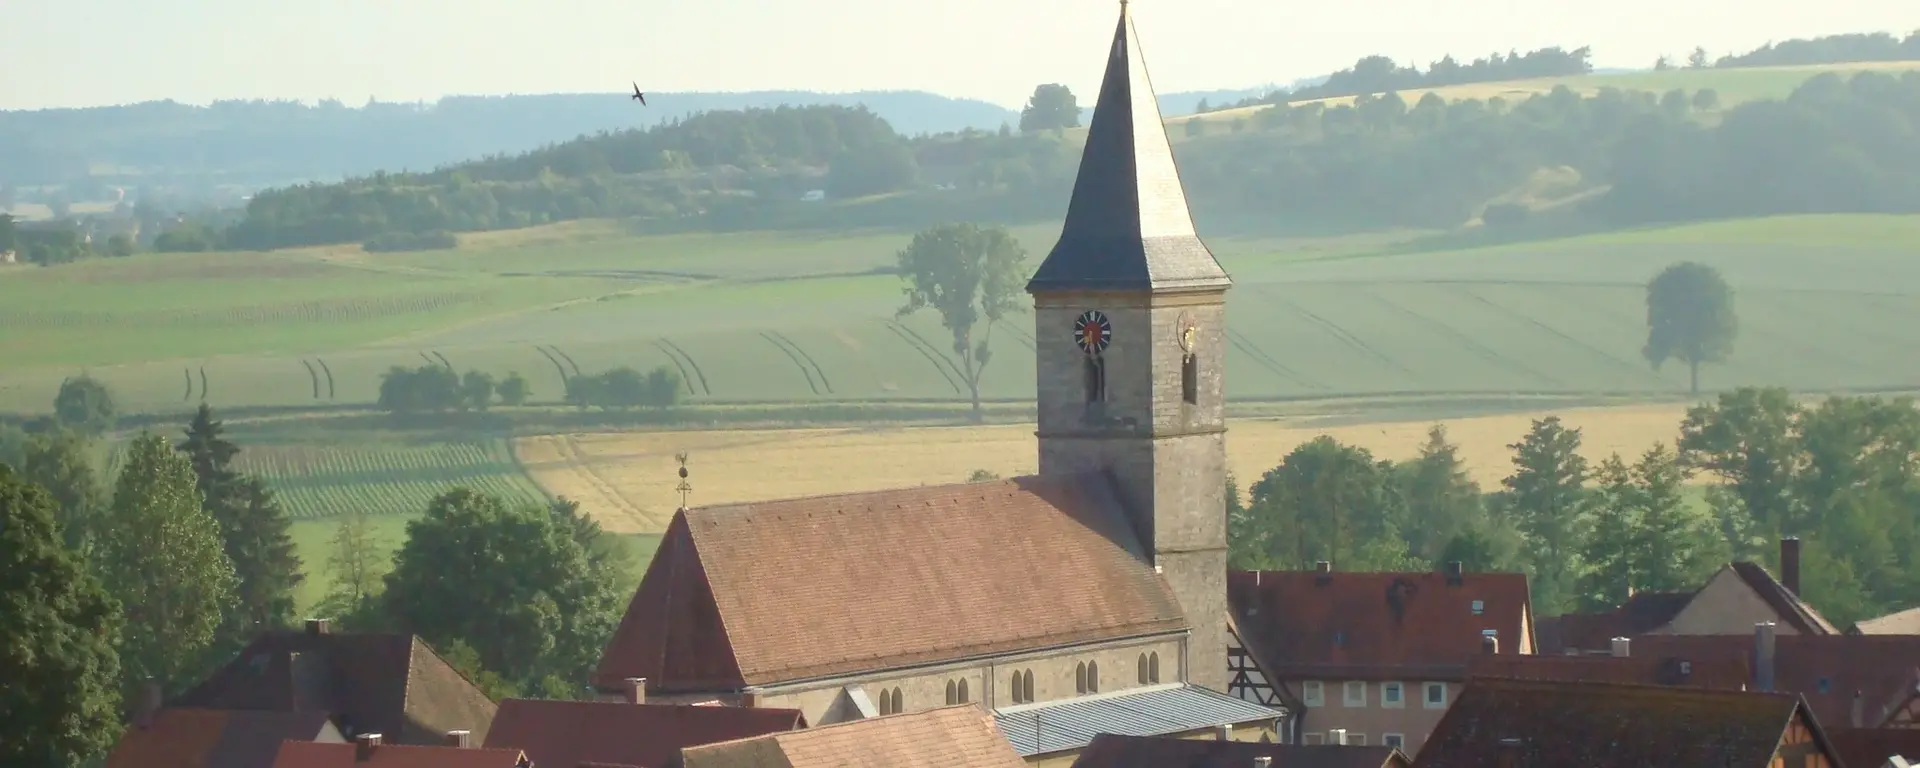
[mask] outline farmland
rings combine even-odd
[[[1603,88],[1660,93],[1676,89],[1692,92],[1704,89],[1715,89],[1722,107],[1758,100],[1785,98],[1799,85],[1819,74],[1831,72],[1844,76],[1865,71],[1900,72],[1920,70],[1920,60],[1822,65],[1713,69],[1680,69],[1585,75],[1466,84],[1403,91],[1398,94],[1410,104],[1431,93],[1449,101],[1504,99],[1511,103],[1564,86],[1580,95],[1591,96]],[[1183,123],[1189,120],[1233,120],[1246,118],[1268,107],[1259,105],[1170,118],[1169,123]],[[1315,103],[1331,106],[1353,103],[1356,97],[1347,96],[1299,102],[1295,105]]]
[[[520,438],[514,447],[530,475],[550,493],[579,499],[610,531],[651,532],[662,530],[678,504],[675,453],[688,452],[692,503],[704,505],[959,482],[981,469],[1007,477],[1037,470],[1037,447],[1031,424],[973,427],[863,428],[585,434]],[[1230,465],[1244,489],[1299,444],[1322,434],[1369,449],[1381,458],[1404,459],[1415,457],[1433,420],[1416,419],[1373,423],[1320,423],[1306,420],[1246,419],[1232,421],[1227,434]],[[1614,452],[1633,457],[1660,440],[1672,446],[1684,409],[1678,405],[1555,410],[1569,426],[1584,429],[1584,454],[1597,461]],[[1450,439],[1459,444],[1468,472],[1484,487],[1493,487],[1511,471],[1509,448],[1544,411],[1445,419]]]
[[[466,487],[514,502],[543,503],[545,498],[526,480],[502,440],[406,444],[285,444],[247,445],[236,461],[236,470],[266,478],[293,520],[326,519],[354,509],[372,516],[410,515],[422,511],[435,496],[456,487]]]

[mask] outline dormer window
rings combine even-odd
[[[1484,601],[1480,600],[1474,600],[1471,604],[1471,610],[1473,615],[1482,615],[1484,612]]]

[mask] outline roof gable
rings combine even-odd
[[[1406,768],[1412,764],[1398,749],[1384,746],[1304,745],[1185,739],[1161,736],[1146,737],[1110,734],[1097,735],[1073,763],[1072,768],[1243,768],[1253,765],[1256,757],[1270,757],[1279,768]]]
[[[1025,764],[995,728],[990,715],[978,705],[959,705],[915,713],[903,714],[684,749],[679,763],[689,768],[963,768],[1022,768]]]
[[[1790,728],[1805,712],[1797,697],[1780,694],[1588,683],[1475,679],[1445,713],[1421,749],[1416,762],[1422,768],[1480,768],[1498,764],[1504,740],[1525,759],[1519,764],[1608,768],[1640,768],[1651,765],[1767,766]],[[1821,743],[1817,727],[1803,720]]]
[[[600,664],[595,683],[607,689],[630,677],[648,677],[650,691],[682,691],[769,684],[1180,630],[1187,626],[1169,586],[1150,567],[1108,479],[1099,473],[937,486],[735,505],[686,511],[677,516]]]
[[[1830,635],[1839,634],[1838,630],[1807,603],[1774,578],[1763,566],[1749,562],[1736,562],[1728,566],[1740,580],[1750,588],[1778,614],[1782,622],[1791,625],[1800,633],[1812,635]]]
[[[1501,654],[1519,653],[1522,638],[1530,638],[1529,595],[1525,574],[1467,573],[1456,586],[1439,572],[1398,573],[1268,571],[1229,573],[1228,600],[1241,638],[1273,681],[1303,674],[1369,676],[1423,671],[1439,679],[1463,677],[1469,660],[1483,653],[1483,631],[1495,631]]]
[[[586,763],[662,768],[684,747],[734,740],[802,728],[806,724],[798,710],[784,709],[509,699],[502,702],[484,744],[490,748],[523,749],[535,765],[568,767]]]
[[[1133,23],[1123,3],[1060,239],[1033,276],[1028,291],[1075,289],[1140,290],[1163,288],[1227,288],[1232,282],[1196,233]]]

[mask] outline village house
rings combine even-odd
[[[366,732],[349,744],[283,741],[269,768],[535,768],[534,764],[519,750],[475,748],[465,741],[434,746],[385,744],[380,734]]]
[[[1686,658],[1698,663],[1737,664],[1746,669],[1744,683],[1749,690],[1783,692],[1800,695],[1823,724],[1833,727],[1872,728],[1911,717],[1916,668],[1920,668],[1920,636],[1781,635],[1776,625],[1762,623],[1744,636],[1720,635],[1647,635],[1632,639],[1632,654]]]
[[[1920,608],[1912,608],[1878,617],[1860,621],[1848,630],[1848,634],[1879,635],[1920,635]]]
[[[1497,654],[1489,653],[1474,657],[1468,666],[1468,681],[1484,677],[1542,681],[1589,682],[1686,687],[1742,691],[1750,685],[1749,669],[1741,659],[1718,653],[1695,657],[1647,652],[1633,653],[1631,638],[1616,638],[1613,642],[1613,654],[1606,656],[1569,656]]]
[[[1708,690],[1695,688],[1475,678],[1446,713],[1416,757],[1417,768],[1646,768],[1650,766],[1712,766],[1716,768],[1844,768],[1811,711],[1794,695],[1775,693]]]
[[[1026,765],[997,731],[991,714],[976,705],[958,705],[815,728],[769,734],[762,736],[682,749],[669,768],[1022,768]]]
[[[150,710],[144,707],[134,713],[132,723],[107,758],[106,768],[265,768],[273,763],[282,742],[288,740],[343,744],[347,743],[324,712],[235,711],[181,708]]]
[[[1447,563],[1440,572],[1336,572],[1324,561],[1313,571],[1234,572],[1228,576],[1234,646],[1230,651],[1234,676],[1230,692],[1243,699],[1289,709],[1292,714],[1285,740],[1306,745],[1330,743],[1329,733],[1343,730],[1344,744],[1394,746],[1413,754],[1467,681],[1469,663],[1490,649],[1503,656],[1533,653],[1533,636],[1529,589],[1524,573],[1465,573],[1459,563]]]
[[[1035,301],[1039,475],[1006,480],[678,510],[590,682],[604,699],[619,702],[638,684],[649,702],[798,709],[811,724],[821,725],[977,703],[989,710],[1023,757],[1036,764],[1069,763],[1096,733],[1228,735],[1241,740],[1273,739],[1282,711],[1228,696],[1224,408],[1225,294],[1232,282],[1196,234],[1131,21],[1123,5],[1062,234],[1027,286]]]
[[[1163,737],[1136,737],[1109,734],[1098,736],[1074,764],[1072,768],[1276,768],[1411,768],[1412,761],[1398,749],[1384,746],[1307,745],[1192,740]]]
[[[1781,579],[1777,580],[1763,566],[1748,562],[1737,562],[1724,566],[1699,589],[1689,593],[1638,593],[1614,611],[1586,614],[1575,613],[1538,621],[1541,654],[1610,654],[1612,638],[1646,635],[1748,635],[1759,622],[1774,622],[1780,635],[1834,635],[1839,631],[1800,597],[1800,540],[1788,537],[1780,542]]]
[[[1826,733],[1836,755],[1844,768],[1882,768],[1895,759],[1907,764],[1920,759],[1920,730],[1899,729],[1845,728],[1828,728]]]
[[[574,768],[588,764],[661,768],[671,762],[682,748],[803,729],[807,723],[797,710],[614,702],[508,699],[501,702],[483,743],[486,748],[523,750],[537,768]]]
[[[303,630],[265,632],[207,679],[168,703],[174,707],[247,711],[325,713],[339,734],[349,740],[363,733],[381,733],[387,745],[440,745],[453,731],[484,739],[496,705],[414,635],[333,633],[326,619],[310,619]]]

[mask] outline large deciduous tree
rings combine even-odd
[[[61,429],[31,435],[24,445],[20,468],[23,479],[48,491],[55,501],[56,523],[68,548],[83,555],[87,552],[97,516],[102,513],[107,495],[92,460],[92,442],[82,433]]]
[[[1410,564],[1404,539],[1399,536],[1400,508],[1391,484],[1392,464],[1375,460],[1367,449],[1342,444],[1325,435],[1297,447],[1252,486],[1248,512],[1267,561],[1285,567],[1302,568],[1317,560],[1326,560],[1341,570],[1397,570]]]
[[[1772,539],[1802,532],[1804,525],[1795,520],[1793,494],[1799,450],[1794,431],[1802,409],[1784,388],[1743,388],[1720,394],[1714,402],[1690,407],[1682,423],[1678,444],[1680,461],[1691,469],[1710,472],[1724,483],[1727,490],[1710,495],[1724,535],[1737,557],[1764,552]]]
[[[394,559],[394,570],[385,577],[384,613],[403,630],[413,632],[439,647],[461,640],[474,648],[482,666],[524,686],[550,678],[578,681],[590,671],[617,620],[618,598],[602,570],[591,566],[588,552],[575,538],[577,532],[545,508],[509,505],[492,496],[458,488],[435,499],[422,517],[407,524],[408,538]]]
[[[92,435],[97,435],[111,429],[116,417],[116,408],[110,391],[104,384],[88,375],[82,375],[64,380],[58,391],[54,405],[55,418],[63,426]]]
[[[1722,362],[1731,354],[1738,327],[1731,289],[1715,268],[1695,262],[1682,262],[1670,266],[1648,283],[1646,294],[1648,338],[1642,354],[1657,369],[1668,359],[1676,359],[1689,365],[1690,392],[1699,393],[1699,369],[1702,364]]]
[[[127,629],[122,644],[122,664],[130,682],[151,676],[165,688],[180,686],[200,671],[224,613],[234,598],[234,567],[223,550],[218,523],[204,510],[190,459],[171,450],[164,437],[143,433],[132,441],[116,485],[113,501],[98,530],[95,560],[107,584],[124,608]]]
[[[951,362],[968,387],[975,421],[983,420],[980,391],[981,374],[991,358],[990,338],[993,325],[1008,314],[1017,311],[1026,251],[1006,229],[962,223],[944,225],[916,234],[911,244],[897,255],[906,302],[896,315],[902,317],[929,307],[936,311],[952,337],[952,348],[959,360]],[[985,329],[976,336],[976,330],[984,319]]]
[[[54,519],[55,503],[49,495],[0,466],[0,682],[0,766],[61,766],[78,764],[105,751],[119,734],[120,663],[114,648],[120,629],[119,607],[77,555],[66,548]]]
[[[1019,128],[1020,132],[1031,132],[1078,127],[1080,119],[1080,109],[1076,97],[1067,86],[1059,84],[1042,84],[1037,86],[1021,113]]]

